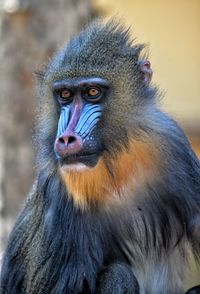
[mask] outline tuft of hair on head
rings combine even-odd
[[[64,48],[55,55],[47,69],[47,77],[51,79],[52,78],[59,77],[67,74],[70,77],[83,75],[87,76],[93,74],[107,75],[113,70],[119,70],[124,72],[131,71],[133,67],[137,67],[141,52],[145,48],[145,44],[135,44],[135,39],[131,38],[130,33],[130,28],[127,28],[114,18],[113,18],[105,23],[99,20],[93,22],[70,40]]]

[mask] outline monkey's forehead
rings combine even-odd
[[[140,53],[144,46],[142,45],[133,45],[129,36],[128,30],[126,29],[118,23],[113,21],[113,20],[105,24],[97,22],[91,25],[70,40],[68,44],[61,50],[56,53],[47,67],[46,75],[47,77],[56,76],[61,77],[65,76],[70,77],[78,76],[99,75],[102,73],[105,78],[106,73],[110,73],[113,71],[126,69],[126,71],[131,71],[138,61]]]

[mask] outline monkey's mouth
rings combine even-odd
[[[100,155],[101,154],[93,153],[84,153],[86,154],[82,154],[72,155],[68,156],[59,160],[61,167],[63,167],[65,165],[73,165],[81,163],[89,167],[95,167],[99,159]]]

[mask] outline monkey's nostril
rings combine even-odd
[[[58,138],[58,143],[62,145],[67,145],[65,146],[72,144],[70,143],[75,143],[77,140],[75,136],[62,136]]]
[[[58,137],[58,142],[62,144],[65,144],[65,140],[61,137],[59,139]]]
[[[71,135],[68,139],[68,144],[73,143],[76,141],[76,137],[72,136]]]

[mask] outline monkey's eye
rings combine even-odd
[[[91,96],[96,96],[100,94],[100,90],[97,88],[89,88],[88,91],[88,95]]]
[[[63,89],[59,91],[59,97],[65,99],[72,97],[71,96],[71,91],[68,89]]]
[[[58,97],[58,101],[61,103],[65,103],[69,101],[72,96],[72,93],[69,89],[65,88],[60,90],[57,92]]]
[[[86,99],[91,101],[95,101],[94,102],[99,100],[101,97],[102,92],[100,88],[96,87],[90,87],[86,90],[85,97]]]

